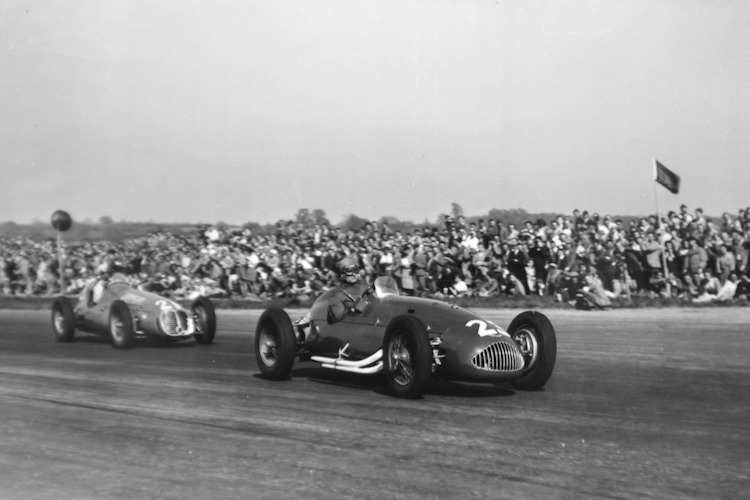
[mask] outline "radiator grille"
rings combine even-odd
[[[472,363],[476,368],[489,371],[510,372],[522,370],[524,366],[524,361],[523,357],[518,349],[515,345],[505,342],[497,342],[487,347],[474,356]]]
[[[174,336],[178,336],[188,334],[190,333],[190,328],[188,322],[187,315],[182,311],[163,311],[160,316],[162,328],[167,335]]]

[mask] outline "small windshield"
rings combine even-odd
[[[399,294],[397,285],[395,280],[393,277],[385,276],[377,277],[374,284],[375,286],[375,295],[380,298],[389,295],[397,295]]]

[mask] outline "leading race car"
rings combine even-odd
[[[215,310],[210,300],[204,297],[199,297],[193,301],[189,310],[175,302],[159,295],[132,288],[124,275],[115,272],[110,279],[94,281],[84,287],[75,306],[66,296],[57,297],[52,304],[52,324],[55,337],[58,341],[67,342],[72,341],[76,329],[92,333],[110,336],[116,348],[129,348],[134,346],[136,337],[146,337],[156,340],[176,341],[193,339],[200,344],[209,344],[215,339],[216,321]]]
[[[364,374],[383,373],[390,389],[399,397],[413,398],[421,394],[432,376],[437,376],[445,380],[494,383],[508,381],[518,390],[538,390],[544,386],[553,372],[556,356],[556,338],[553,326],[544,314],[534,311],[526,311],[516,316],[506,330],[466,309],[436,300],[399,295],[394,278],[380,276],[358,299],[350,314],[340,321],[332,322],[328,310],[333,290],[326,291],[313,304],[305,322],[292,323],[285,310],[273,307],[265,310],[258,321],[255,337],[255,353],[262,376],[273,380],[288,378],[296,358],[316,362],[323,367],[335,370]]]

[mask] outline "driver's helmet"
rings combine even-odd
[[[116,272],[111,275],[110,279],[110,283],[127,283],[128,281],[127,277],[123,273],[119,272]]]
[[[338,262],[337,265],[341,277],[341,281],[345,283],[352,284],[357,282],[359,273],[359,267],[355,259],[349,257],[345,257]]]

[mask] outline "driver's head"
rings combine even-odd
[[[339,261],[337,265],[340,273],[341,281],[345,283],[352,284],[357,282],[359,277],[359,267],[354,259],[350,257],[345,257]]]

